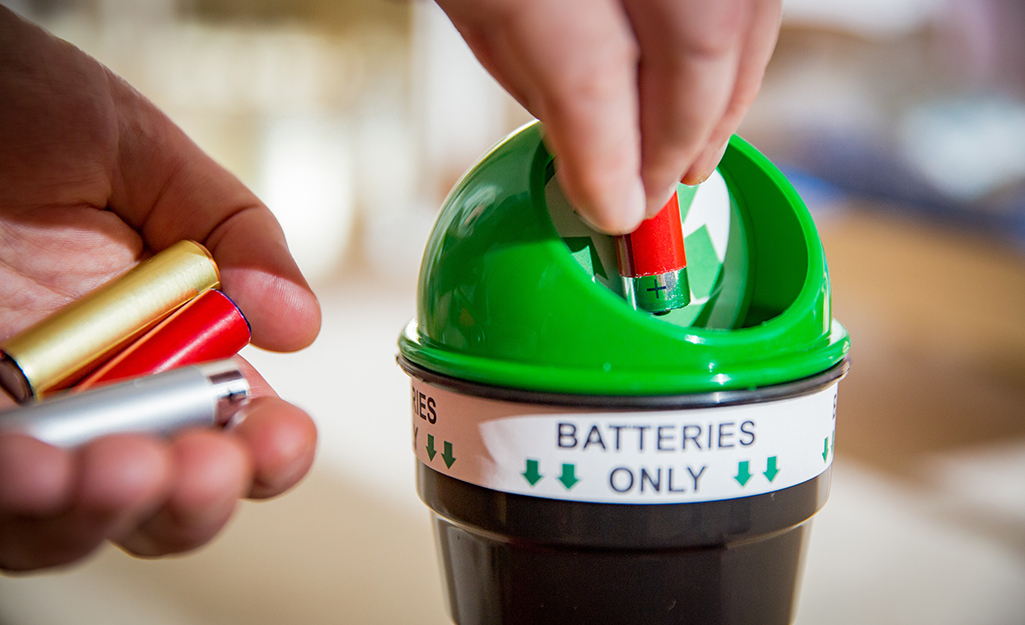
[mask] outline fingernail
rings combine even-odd
[[[669,201],[672,196],[676,194],[677,190],[677,184],[673,183],[657,200],[655,203],[648,204],[646,214],[646,218],[651,218],[658,214],[665,206]]]
[[[627,231],[632,231],[646,217],[647,199],[643,184],[639,178],[635,180],[628,199],[627,206],[623,212],[625,224],[628,226]]]
[[[625,199],[609,201],[605,197],[599,205],[592,206],[590,210],[577,209],[577,214],[587,225],[597,231],[612,235],[618,235],[630,233],[636,228],[645,217],[646,209],[646,197],[643,185],[638,179],[632,187]]]
[[[729,142],[727,139],[716,152],[713,158],[703,165],[703,169],[692,169],[681,181],[689,185],[699,184],[705,182],[712,174],[718,166],[728,147]]]
[[[605,206],[603,210],[595,210],[593,217],[598,218],[601,214],[605,218],[595,222],[581,211],[577,214],[595,230],[611,235],[618,235],[627,234],[635,230],[645,217],[647,200],[643,185],[638,178],[623,202],[617,202],[611,206]]]
[[[230,415],[228,419],[222,426],[225,430],[232,430],[239,426],[246,418],[251,410],[252,410],[250,406],[253,400],[252,398],[246,398],[241,401]]]
[[[729,140],[726,140],[717,151],[716,155],[710,164],[701,181],[707,180],[716,169],[724,156],[729,144]]]

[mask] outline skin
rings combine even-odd
[[[558,158],[560,183],[581,216],[606,233],[620,234],[632,231],[644,217],[656,214],[680,181],[695,185],[708,177],[720,161],[728,141],[757,94],[780,28],[781,0],[437,0],[486,69],[530,112],[546,124],[546,143]]]
[[[285,352],[312,343],[320,326],[319,306],[288,252],[278,224],[258,198],[204,154],[146,99],[88,56],[0,8],[0,341],[181,238],[201,241],[212,251],[222,271],[223,288],[250,318],[255,345]],[[545,124],[547,145],[558,158],[560,183],[584,219],[610,234],[627,233],[661,208],[678,181],[694,185],[710,175],[758,90],[779,30],[781,0],[437,0],[482,63],[514,97]],[[69,452],[20,436],[0,434],[0,570],[31,570],[75,562],[109,540],[142,557],[187,551],[205,543],[228,521],[239,497],[272,497],[295,485],[312,463],[317,432],[306,413],[280,400],[251,367],[246,371],[259,396],[240,425],[230,431],[187,431],[168,441],[138,436],[110,436]]]
[[[185,238],[201,242],[212,252],[222,271],[222,289],[240,306],[252,324],[254,345],[273,350],[292,351],[312,343],[320,328],[320,306],[289,253],[281,229],[268,209],[239,181],[198,149],[172,122],[130,86],[86,54],[0,8],[0,341],[124,271],[149,255]],[[244,421],[230,431],[190,430],[166,440],[134,435],[107,436],[73,450],[62,450],[20,435],[0,435],[0,569],[23,571],[74,563],[108,540],[139,556],[156,556],[190,550],[208,541],[226,524],[240,497],[264,498],[278,495],[297,483],[313,463],[317,432],[308,414],[278,398],[256,371],[244,365],[258,398],[247,407]],[[12,405],[4,396],[0,408]]]

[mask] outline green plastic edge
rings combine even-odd
[[[778,289],[798,292],[761,324],[735,329],[680,328],[634,310],[609,290],[593,283],[574,261],[551,224],[544,201],[545,168],[551,159],[542,142],[542,127],[537,122],[519,130],[497,145],[459,182],[447,198],[425,249],[418,291],[418,315],[399,336],[399,354],[411,362],[442,375],[490,385],[558,393],[602,395],[662,395],[756,388],[798,380],[822,372],[842,361],[849,351],[849,336],[841,324],[832,319],[828,275],[823,250],[810,214],[794,189],[774,165],[743,139],[734,136],[719,169],[746,217],[752,270],[779,262],[804,267],[804,275],[780,269],[778,283],[800,281]],[[804,240],[802,251],[774,243],[770,234],[756,235],[758,228],[777,229]],[[756,286],[750,298],[772,304],[773,288]],[[771,210],[751,209],[753,202],[766,207],[771,200],[776,204]]]

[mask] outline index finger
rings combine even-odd
[[[554,3],[541,0],[441,0],[440,4],[491,72],[545,124],[546,142],[557,158],[557,175],[571,202],[590,223],[610,233],[623,233],[633,230],[643,217],[645,200],[640,175],[640,140],[638,123],[636,42],[622,6],[613,0],[567,0]]]

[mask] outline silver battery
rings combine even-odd
[[[143,433],[165,436],[187,427],[202,426],[222,426],[231,419],[249,396],[250,386],[238,368],[230,359],[186,367],[80,392],[69,391],[48,399],[0,413],[0,431],[21,433],[59,447],[73,447],[104,435],[119,433]]]

